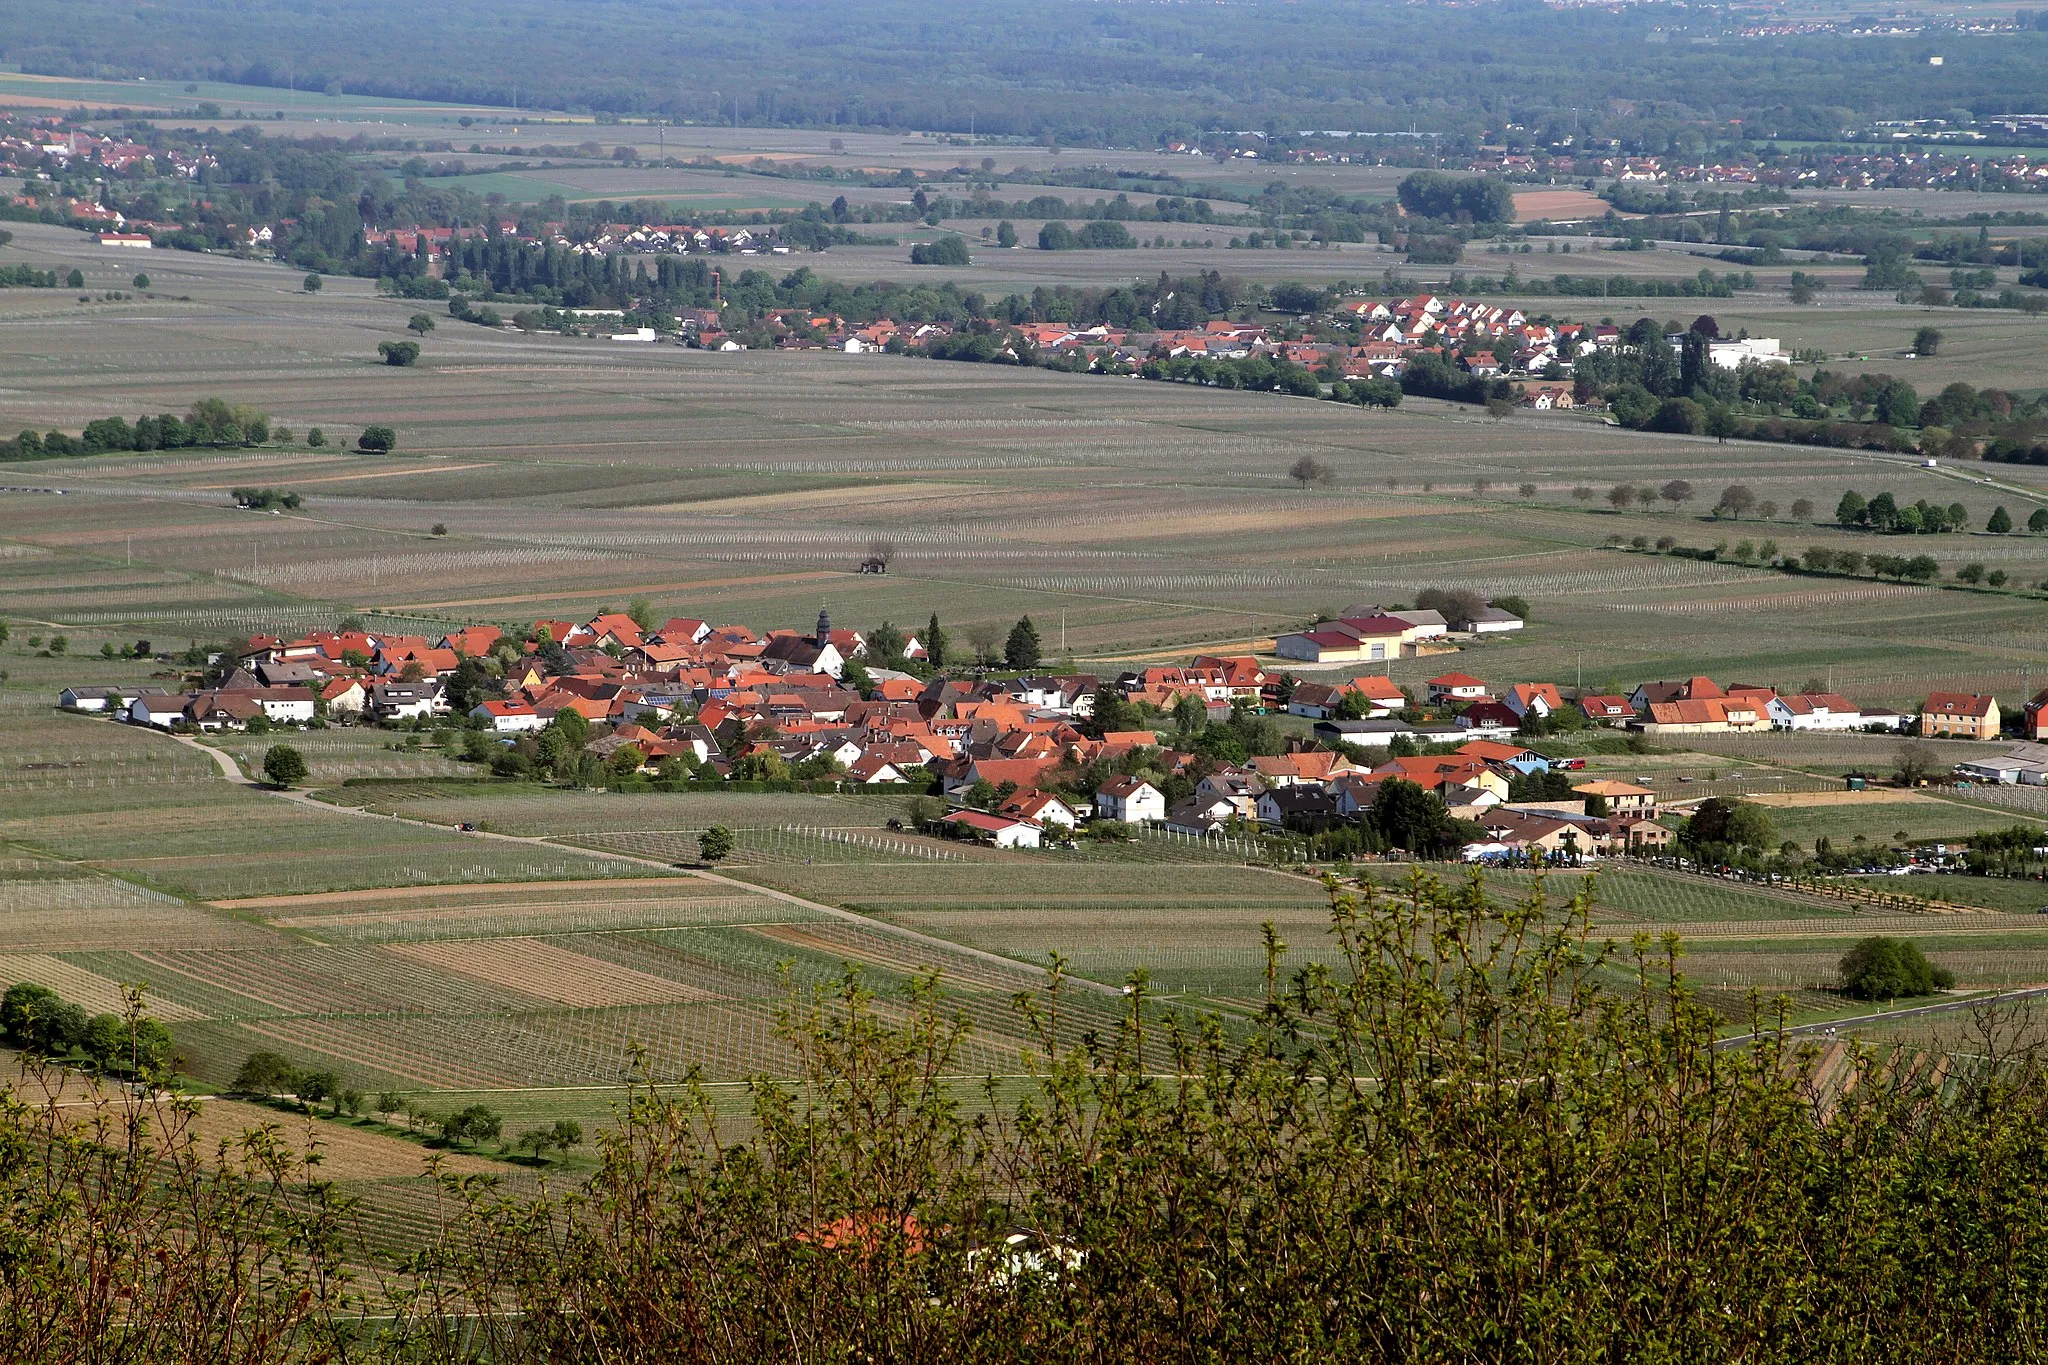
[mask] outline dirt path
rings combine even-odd
[[[944,954],[962,955],[1016,974],[1021,981],[1040,978],[1043,972],[1015,959],[879,920],[845,909],[743,881],[703,869],[680,868],[668,862],[625,854],[598,851],[541,837],[474,831],[464,837],[541,847],[595,859],[627,862],[658,869],[671,876],[707,881],[786,903]],[[448,826],[319,801],[298,790],[280,790],[248,779],[231,755],[199,743],[192,737],[173,734],[168,738],[211,755],[225,777],[265,796],[296,803],[304,808],[379,821],[398,820],[447,833]],[[1078,977],[1067,978],[1078,989],[1120,998],[1122,988]],[[398,894],[416,894],[419,888],[397,888]]]

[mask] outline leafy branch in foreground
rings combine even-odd
[[[1018,998],[1035,1042],[1021,1060],[986,1051],[968,1022],[986,1003],[923,978],[882,999],[854,975],[793,995],[778,1019],[788,1079],[751,1081],[751,1111],[737,1122],[702,1085],[634,1088],[586,1181],[522,1195],[485,1178],[444,1175],[441,1226],[376,1294],[346,1291],[341,1211],[270,1145],[218,1170],[196,1155],[170,1164],[114,1127],[88,1136],[16,1103],[3,1114],[7,1227],[40,1278],[0,1282],[0,1321],[143,1322],[179,1306],[205,1328],[239,1317],[254,1333],[220,1360],[306,1360],[342,1340],[351,1359],[515,1362],[849,1360],[1005,1362],[1116,1359],[1995,1361],[2037,1356],[2048,1286],[2043,1163],[2048,1091],[2024,1021],[1982,1013],[1958,1057],[1835,1047],[1821,1060],[1751,1003],[1751,1033],[1733,1040],[1678,974],[1678,942],[1596,940],[1591,883],[1560,907],[1536,887],[1504,906],[1479,879],[1449,886],[1419,872],[1395,890],[1332,883],[1329,942],[1294,972],[1270,928],[1264,995],[1226,1014],[1154,998],[1140,973],[1120,998],[1079,987],[1055,958],[1048,988]],[[89,1274],[104,1207],[120,1247],[213,1248],[205,1284],[181,1267]],[[212,1292],[259,1263],[271,1276],[239,1298]],[[123,1276],[146,1286],[144,1299],[116,1298]]]

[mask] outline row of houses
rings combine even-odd
[[[1278,635],[1273,651],[1280,658],[1318,664],[1382,661],[1436,652],[1431,642],[1447,641],[1452,635],[1479,636],[1507,633],[1525,628],[1525,620],[1510,611],[1489,605],[1471,608],[1461,619],[1450,620],[1437,610],[1396,608],[1363,605],[1346,608],[1336,619],[1317,622],[1306,630]]]

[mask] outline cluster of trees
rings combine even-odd
[[[1888,490],[1866,501],[1856,490],[1848,490],[1842,495],[1835,512],[1836,522],[1845,527],[1867,528],[1882,534],[1928,534],[1968,530],[1970,513],[1962,503],[1956,503],[1943,507],[1921,499],[1908,506],[1900,506]],[[2011,530],[2009,514],[2001,527],[1988,529]],[[2048,525],[2048,516],[2043,516],[2044,525]]]
[[[1354,380],[1333,379],[1325,396],[1332,401],[1352,403],[1362,407],[1375,407],[1390,410],[1398,406],[1404,393],[1400,381],[1381,378]]]
[[[0,288],[18,287],[37,288],[56,288],[65,283],[55,270],[43,271],[26,264],[0,266]],[[74,288],[83,287],[83,275],[75,269],[72,273],[78,281]]]
[[[913,244],[910,253],[910,263],[920,265],[935,265],[964,266],[972,263],[966,239],[956,233],[948,233],[927,244]]]
[[[261,445],[274,438],[289,439],[288,433],[272,433],[269,416],[260,409],[211,397],[194,403],[183,419],[171,414],[139,416],[133,425],[116,415],[88,422],[79,437],[56,431],[42,435],[26,430],[10,441],[0,442],[0,458],[22,460],[126,451],[147,451],[193,447],[224,447]]]
[[[1164,360],[1148,360],[1138,367],[1139,378],[1184,383],[1228,389],[1238,389],[1316,397],[1322,394],[1321,382],[1309,371],[1295,362],[1260,356],[1248,356],[1232,359],[1215,359],[1182,356]]]
[[[84,1008],[37,983],[24,981],[11,985],[0,999],[0,1036],[10,1046],[35,1055],[90,1066],[107,1073],[125,1076],[152,1073],[170,1064],[173,1050],[171,1035],[161,1023],[133,1008],[127,1015],[105,1013],[89,1016]]]
[[[1048,251],[1087,249],[1126,249],[1135,247],[1137,242],[1121,222],[1111,219],[1099,219],[1086,223],[1077,233],[1062,221],[1054,220],[1043,225],[1038,235],[1038,248]]]
[[[1889,577],[1902,581],[1929,582],[1939,573],[1939,565],[1932,557],[1924,554],[1910,557],[1865,553],[1852,550],[1834,550],[1827,547],[1815,546],[1803,551],[1799,562],[1807,571],[1855,576],[1867,571],[1874,576]],[[2002,571],[1998,583],[2005,582]]]
[[[297,510],[302,504],[303,498],[295,492],[277,490],[269,488],[238,487],[231,490],[231,495],[238,506],[255,510]]]
[[[1839,971],[1843,991],[1854,998],[1869,1001],[1886,1001],[1927,995],[1954,987],[1954,972],[1931,963],[1913,941],[1883,936],[1871,936],[1857,942],[1840,960]]]
[[[378,342],[378,353],[386,365],[397,367],[408,367],[415,364],[421,352],[421,346],[415,341],[387,341]]]

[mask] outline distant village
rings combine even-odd
[[[684,617],[655,623],[612,612],[581,622],[542,619],[516,638],[491,625],[431,637],[341,627],[293,638],[256,637],[213,659],[203,687],[68,686],[56,699],[59,708],[187,735],[352,725],[438,733],[443,746],[502,775],[528,775],[547,743],[587,782],[717,783],[806,780],[846,790],[903,791],[946,798],[929,828],[1010,849],[1139,827],[1197,839],[1253,832],[1319,835],[1370,821],[1390,783],[1462,832],[1465,857],[1564,860],[1665,849],[1673,836],[1649,785],[1575,775],[1586,760],[1545,756],[1531,742],[1560,731],[1610,730],[1648,738],[1771,732],[1870,732],[1995,741],[2005,729],[1995,697],[1935,692],[1911,715],[1822,692],[1792,694],[1700,677],[1642,682],[1626,694],[1573,693],[1547,682],[1497,682],[1451,668],[1410,692],[1387,675],[1344,666],[1440,654],[1526,623],[1492,605],[1461,613],[1364,606],[1275,640],[1276,658],[1219,654],[1108,675],[949,667],[916,632],[836,628],[822,611],[813,630],[756,630]],[[2048,783],[2048,744],[2024,743],[2010,755],[1957,767],[1966,781]],[[2021,729],[2028,741],[2048,741],[2048,691],[2027,703]]]

